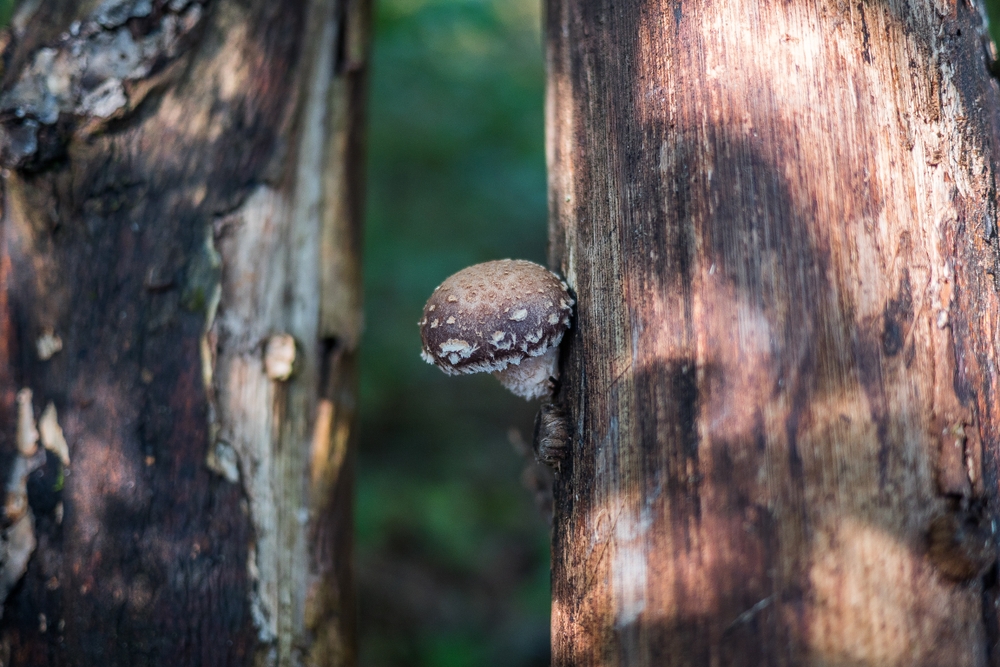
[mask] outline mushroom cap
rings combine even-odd
[[[425,305],[420,325],[423,346],[422,357],[451,375],[502,370],[527,358],[540,356],[549,348],[558,345],[569,326],[574,302],[565,283],[544,267],[529,261],[504,259],[473,265],[451,276],[435,289]]]

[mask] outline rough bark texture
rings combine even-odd
[[[369,10],[367,0],[105,0],[24,2],[6,34],[0,101],[0,154],[3,162],[0,237],[0,563],[0,665],[353,665],[353,601],[350,579],[351,478],[356,348],[360,324],[358,237],[361,204],[362,108]]]
[[[833,665],[855,667],[1000,665],[996,559],[1000,430],[997,168],[1000,157],[1000,103],[979,7],[964,0],[777,1],[547,0],[548,108],[552,265],[561,269],[577,296],[577,321],[564,358],[562,400],[570,415],[573,453],[557,477],[553,565],[554,665]]]

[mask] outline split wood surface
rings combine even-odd
[[[575,328],[568,339],[560,398],[571,417],[573,449],[556,482],[553,591],[554,666],[833,665],[851,667],[1000,665],[996,554],[1000,439],[997,176],[1000,142],[1000,97],[979,7],[964,0],[780,1],[547,0],[547,28],[551,265],[565,275],[578,300]]]
[[[365,80],[368,6],[364,0],[206,0],[41,1],[21,3],[5,41],[0,113],[3,172],[0,226],[0,488],[11,502],[0,517],[0,594],[13,579],[0,622],[0,664],[6,666],[353,665],[355,602],[349,577],[356,350],[360,324],[359,226],[361,213],[362,95]],[[24,486],[13,473],[31,468]]]

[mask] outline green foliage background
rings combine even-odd
[[[994,42],[996,43],[1000,34],[1000,0],[985,0],[984,3],[987,11],[989,22],[989,30]]]
[[[362,345],[361,435],[357,498],[357,567],[359,587],[362,666],[507,667],[549,664],[548,528],[519,479],[524,464],[508,440],[508,429],[515,428],[528,438],[537,406],[511,396],[489,376],[449,377],[420,360],[417,321],[426,298],[446,276],[472,263],[509,256],[545,262],[547,214],[543,135],[544,78],[539,0],[377,0],[370,99],[368,198],[365,247],[366,332]]]

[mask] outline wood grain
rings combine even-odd
[[[556,483],[553,552],[553,665],[832,665],[855,667],[1000,664],[996,566],[997,465],[1000,421],[996,205],[1000,99],[979,8],[964,1],[752,2],[639,0],[547,1],[547,31],[551,265],[562,270],[578,299],[577,319],[565,356],[561,395],[575,430],[571,458]],[[941,526],[956,526],[954,546],[942,546]]]
[[[15,396],[22,387],[33,389],[35,417],[52,401],[69,446],[70,465],[63,468],[54,455],[27,483],[38,543],[21,582],[5,602],[0,623],[1,665],[346,665],[354,663],[350,549],[356,333],[360,319],[357,239],[360,222],[362,110],[369,6],[364,1],[242,2],[223,0],[150,3],[79,3],[42,2],[7,34],[3,91],[0,95],[0,149],[5,164],[0,225],[0,481],[15,458]],[[288,381],[267,377],[262,356],[268,338],[287,333],[296,339],[296,370]],[[38,355],[35,342],[46,333],[60,336],[62,350],[45,360]],[[51,58],[48,78],[30,79],[40,58]],[[58,114],[34,89],[54,92]],[[329,295],[337,316],[320,316]]]

